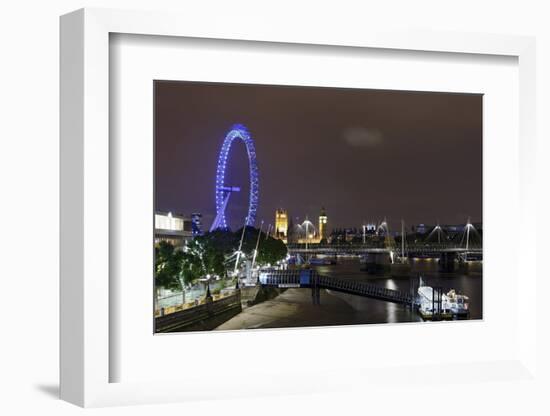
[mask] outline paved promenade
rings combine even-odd
[[[324,290],[321,291],[321,306],[312,305],[311,290],[303,289],[289,289],[280,295],[273,299],[245,309],[238,315],[216,328],[216,330],[293,327],[329,325],[339,325],[361,323],[361,314],[357,314],[351,306],[341,299],[328,293]]]

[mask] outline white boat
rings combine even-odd
[[[460,315],[464,315],[469,313],[469,297],[465,295],[459,294],[452,288],[446,295],[451,311],[455,314]]]
[[[465,295],[459,294],[453,289],[446,293],[439,294],[435,288],[423,285],[422,279],[420,279],[420,286],[418,290],[419,313],[426,318],[430,318],[434,315],[434,311],[442,317],[447,318],[459,316],[467,316],[469,312],[469,297]]]

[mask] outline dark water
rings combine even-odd
[[[460,270],[453,273],[439,273],[438,264],[434,259],[417,259],[410,262],[411,270],[406,272],[395,275],[388,273],[382,276],[376,276],[360,271],[361,266],[358,259],[353,258],[339,260],[339,264],[328,266],[316,266],[319,274],[354,280],[365,281],[391,289],[409,292],[410,288],[410,275],[414,278],[419,274],[423,277],[424,285],[442,287],[445,293],[452,289],[469,297],[470,319],[482,319],[482,262],[468,262],[468,270]],[[335,292],[328,293],[343,300],[352,307],[356,314],[355,319],[359,319],[365,323],[384,323],[422,321],[417,313],[403,306],[387,302]]]

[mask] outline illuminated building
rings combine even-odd
[[[320,240],[326,239],[327,237],[327,216],[324,207],[323,208],[322,206],[321,211],[319,218],[319,236]]]
[[[275,211],[275,230],[274,237],[283,240],[283,242],[287,243],[288,233],[288,215],[287,211],[281,208]]]
[[[183,247],[184,244],[192,238],[192,225],[191,218],[181,215],[177,215],[170,213],[156,212],[154,219],[154,240],[155,244],[165,241],[170,243],[176,247]]]
[[[202,227],[202,214],[200,213],[192,213],[191,215],[192,229],[192,233],[193,237],[199,236],[203,234]]]
[[[377,227],[375,223],[368,223],[364,225],[363,224],[365,234],[375,234],[376,232]]]

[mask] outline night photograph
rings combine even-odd
[[[475,94],[168,81],[154,81],[154,251],[154,316],[156,333],[435,321],[482,319],[482,94]]]

